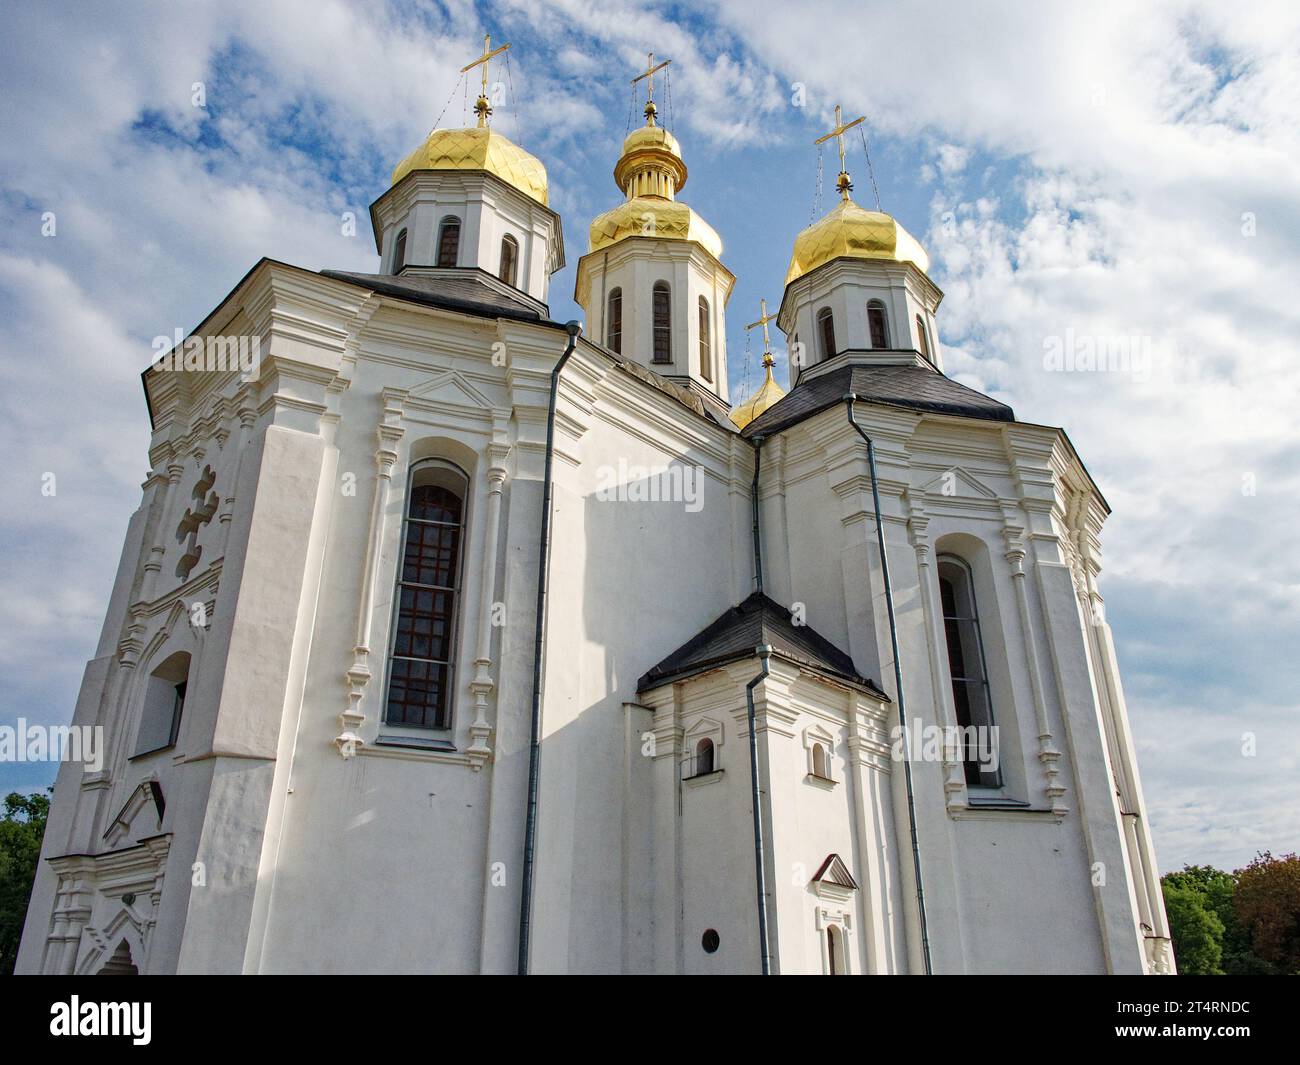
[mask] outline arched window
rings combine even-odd
[[[711,350],[710,323],[709,303],[702,295],[698,300],[700,376],[707,382],[713,382]]]
[[[460,224],[459,219],[453,216],[448,216],[440,223],[436,266],[441,267],[457,267],[459,254]]]
[[[653,353],[652,362],[657,363],[672,363],[671,342],[671,301],[669,284],[663,281],[654,283],[652,304],[653,312]]]
[[[828,971],[828,975],[842,975],[845,971],[842,934],[837,925],[829,924],[826,931]]]
[[[965,561],[953,555],[939,555],[937,568],[954,705],[958,724],[965,731],[962,755],[966,780],[969,785],[996,787],[1000,782],[998,772],[981,768],[978,756],[980,745],[971,729],[991,729],[994,725],[994,716],[971,570]],[[993,743],[992,737],[985,737],[985,744]]]
[[[606,345],[611,351],[621,354],[622,312],[622,295],[621,288],[616,287],[609,293],[607,301],[606,334]]]
[[[915,319],[919,348],[920,352],[927,360],[931,360],[931,354],[926,326],[923,317],[918,314]]]
[[[813,775],[824,780],[829,780],[831,776],[828,756],[825,746],[820,743],[814,743],[812,749]]]
[[[150,674],[145,683],[144,704],[133,758],[174,746],[177,741],[185,703],[191,656],[183,651],[169,657]]]
[[[712,738],[704,737],[696,745],[694,775],[698,776],[714,772],[715,766],[715,748]]]
[[[836,346],[833,313],[829,307],[824,307],[818,312],[817,319],[818,334],[821,346],[820,357],[822,361],[832,358],[836,353]]]
[[[406,260],[407,229],[402,229],[398,234],[395,241],[392,270],[396,274],[404,265]]]
[[[501,243],[499,279],[513,287],[516,283],[516,279],[518,259],[518,244],[514,237],[506,234]]]
[[[468,478],[458,467],[441,460],[429,460],[412,467],[408,504],[403,531],[404,550],[397,585],[397,605],[385,716],[387,724],[419,728],[446,729],[450,727],[451,693],[454,689],[454,663],[468,485]]]
[[[883,303],[877,300],[873,300],[868,303],[867,313],[871,345],[874,348],[882,349],[890,347],[888,333],[886,311]]]

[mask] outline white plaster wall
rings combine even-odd
[[[1114,954],[1104,953],[1098,918],[1107,913],[1091,883],[1091,864],[1099,856],[1120,879],[1106,890],[1123,896],[1128,891],[1116,818],[1090,782],[1086,796],[1094,810],[1081,810],[1077,783],[1070,781],[1066,815],[1054,817],[1044,794],[1027,650],[1021,635],[1007,559],[1007,506],[1020,527],[1030,523],[1017,501],[1021,491],[1006,462],[997,426],[971,426],[967,431],[859,404],[858,418],[875,438],[910,718],[930,724],[943,721],[920,599],[917,535],[931,549],[978,543],[986,556],[977,568],[977,588],[999,725],[1008,732],[1002,741],[1008,796],[1030,801],[1033,811],[949,811],[941,764],[917,761],[913,770],[930,936],[935,969],[940,972],[1098,972],[1115,965]],[[825,634],[850,648],[862,670],[893,691],[885,611],[878,592],[873,597],[874,634],[840,619],[855,617],[852,598],[868,579],[878,589],[880,577],[865,469],[852,470],[852,450],[866,448],[850,433],[842,410],[835,409],[788,433],[791,458],[784,469],[788,511],[800,517],[787,525],[793,598],[807,603],[809,620]],[[1076,609],[1068,579],[1040,586],[1041,565],[1028,574],[1033,625],[1039,635],[1039,667],[1045,677],[1044,712],[1059,749],[1064,776],[1077,775],[1081,757],[1103,777],[1106,762],[1092,755],[1101,739],[1095,725],[1084,738],[1075,710],[1062,717],[1060,696],[1095,707],[1090,684],[1077,674],[1084,644],[1081,626],[1062,620]],[[827,558],[855,556],[854,538],[871,539],[838,586],[823,575]],[[836,470],[830,479],[841,487],[833,506],[817,477],[801,478],[803,467]],[[967,472],[953,496],[943,496],[937,477],[955,467]],[[1055,637],[1069,646],[1051,649],[1040,602],[1060,614]],[[1113,929],[1108,936],[1131,960],[1135,947],[1133,933]],[[907,874],[907,835],[900,824],[896,854]],[[855,507],[868,512],[865,521],[844,521]],[[1071,748],[1069,736],[1088,745],[1082,754]],[[874,642],[876,655],[863,653]]]
[[[471,319],[374,300],[358,289],[274,265],[252,273],[240,298],[270,342],[263,378],[253,391],[154,392],[160,423],[144,505],[132,523],[97,658],[88,666],[76,720],[104,720],[117,747],[102,780],[61,772],[45,853],[96,852],[107,821],[154,768],[165,782],[170,846],[145,971],[499,972],[513,969],[518,916],[546,387],[565,338],[558,329]],[[583,346],[565,370],[559,405],[532,969],[536,971],[748,971],[756,958],[743,693],[751,661],[699,701],[638,706],[637,677],[747,594],[749,449]],[[1080,619],[1070,549],[1055,532],[1057,436],[1035,427],[968,426],[860,405],[859,414],[877,440],[909,714],[936,723],[945,710],[924,613],[927,551],[957,535],[984,546],[999,635],[990,665],[1018,737],[1016,770],[1031,812],[969,811],[935,762],[915,765],[915,793],[936,972],[1142,971],[1129,854],[1119,831],[1094,685],[1100,672]],[[852,945],[854,970],[915,971],[918,950],[901,772],[853,764],[849,710],[791,677],[777,677],[760,691],[774,944],[786,972],[820,966],[807,879],[830,851],[841,854],[862,887]],[[893,685],[863,446],[834,409],[790,431],[763,474],[768,580],[888,691]],[[410,458],[452,456],[472,477],[451,753],[379,747],[394,587]],[[184,645],[196,656],[179,753],[126,763],[140,702],[122,650],[143,669]],[[193,592],[217,590],[211,630],[184,636],[185,596],[162,580],[176,566],[171,532],[201,461],[216,462],[221,508]],[[597,490],[621,458],[629,467],[698,466],[704,505],[598,499]],[[696,711],[718,718],[725,733],[720,780],[678,790],[676,743]],[[371,623],[369,673],[360,698],[362,753],[345,760],[336,746],[362,614]],[[488,642],[490,761],[472,759],[475,656],[489,597],[505,606]],[[1044,695],[1035,703],[1006,549],[1027,543],[1025,569]],[[802,731],[814,718],[835,734],[837,785],[828,791],[807,783]],[[19,968],[41,969],[56,885],[44,871],[36,888]],[[1042,711],[1060,750],[1065,812],[1045,810],[1035,713]],[[386,446],[392,475],[376,550],[372,602],[364,599],[372,516]],[[504,481],[497,538],[486,539],[489,469]],[[952,465],[964,470],[956,496],[937,493],[934,479]],[[636,742],[648,727],[667,747],[645,763]],[[705,927],[719,928],[724,949],[706,957],[698,940]],[[1109,881],[1095,888],[1087,874],[1100,861]],[[205,866],[205,885],[190,887],[194,862]],[[509,365],[493,365],[495,344],[505,343]]]
[[[609,374],[585,386],[581,367],[566,372],[566,396],[590,406],[582,439],[559,447],[582,456],[581,465],[558,461],[548,634],[537,908],[548,917],[539,924],[533,957],[539,970],[567,969],[613,971],[620,965],[619,934],[621,923],[620,855],[623,813],[620,802],[623,742],[622,703],[636,700],[636,683],[641,674],[733,604],[727,549],[735,532],[728,488],[730,454],[728,433],[692,422],[679,428],[669,397],[647,390],[640,407],[629,404],[624,376]],[[643,502],[598,498],[606,470],[615,470],[622,459],[631,475],[672,466],[701,467],[699,509],[692,512],[681,502]]]

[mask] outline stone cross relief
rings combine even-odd
[[[185,543],[185,549],[177,564],[176,574],[182,581],[186,580],[202,555],[202,547],[197,541],[199,529],[210,522],[219,507],[219,495],[212,490],[216,477],[210,466],[205,466],[203,471],[192,491],[192,497],[196,502],[193,508],[187,508],[176,530],[176,541]]]

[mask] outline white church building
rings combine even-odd
[[[25,973],[1170,973],[1174,966],[1124,697],[1098,587],[1106,503],[1062,429],[1034,423],[945,375],[936,288],[925,251],[891,216],[855,205],[842,164],[836,207],[796,237],[776,323],[791,357],[788,395],[771,378],[739,407],[729,405],[726,311],[734,281],[718,233],[680,199],[688,166],[651,102],[613,169],[623,200],[593,221],[575,282],[584,328],[550,319],[547,286],[566,255],[543,164],[492,128],[483,97],[473,129],[437,129],[401,164],[371,210],[380,272],[314,271],[263,258],[180,347],[143,373],[152,435],[141,503],[130,522],[99,644],[86,668],[73,722],[105,730],[103,769],[61,767],[17,965]],[[217,358],[241,337],[257,338],[255,367]]]

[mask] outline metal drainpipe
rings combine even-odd
[[[857,398],[855,394],[849,392],[844,398],[849,423],[866,442],[878,544],[880,554],[893,658],[900,724],[904,743],[903,760],[916,889],[925,973],[931,976],[932,968],[924,896],[921,863],[907,729],[904,691],[894,606],[884,536],[873,441],[855,419],[853,405]]]
[[[767,906],[756,728],[756,716],[753,697],[753,689],[769,675],[772,647],[760,644],[755,650],[761,660],[761,671],[747,685],[746,690],[751,772],[751,790],[755,859],[755,876],[762,975],[770,975],[770,950],[768,940]],[[752,528],[756,587],[759,594],[763,593],[760,520],[759,488],[762,436],[756,436],[753,441],[754,457],[754,471],[751,489],[753,524]]]
[[[755,650],[761,660],[761,671],[746,685],[747,714],[751,771],[751,798],[753,810],[753,825],[755,860],[755,873],[762,975],[770,975],[771,965],[768,931],[764,852],[759,780],[758,751],[756,733],[756,717],[753,693],[755,687],[769,676],[772,647],[760,644]]]
[[[550,536],[552,504],[552,483],[554,428],[560,374],[575,349],[582,327],[581,322],[569,321],[565,326],[568,336],[567,346],[551,372],[547,423],[535,624],[534,666],[532,685],[531,720],[526,822],[522,874],[517,974],[528,975],[528,969],[538,797],[542,711],[542,684],[546,602],[548,588]]]
[[[754,454],[754,471],[751,488],[752,524],[753,550],[754,555],[756,590],[760,593],[764,591],[761,552],[761,546],[759,516],[759,479],[761,460],[761,448],[764,438],[757,435],[752,442]]]

